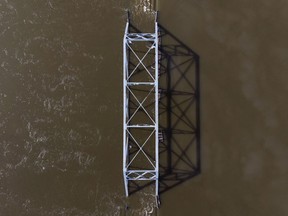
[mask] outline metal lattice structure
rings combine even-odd
[[[125,29],[123,44],[123,173],[126,197],[129,195],[129,188],[141,181],[146,181],[155,182],[155,195],[158,196],[159,164],[159,138],[158,105],[159,98],[158,91],[158,25],[155,18],[155,31],[151,33],[130,32],[130,23],[128,18]]]

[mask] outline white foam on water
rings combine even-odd
[[[141,13],[145,12],[149,12],[153,11],[152,5],[153,7],[151,0],[137,0],[135,3],[134,9],[135,7],[136,11],[136,12]]]
[[[16,168],[21,166],[25,164],[27,160],[28,157],[27,156],[23,156],[23,157],[20,162],[15,165],[14,167],[16,170]]]

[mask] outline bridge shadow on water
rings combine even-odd
[[[159,25],[161,34],[161,46],[159,47],[161,55],[160,60],[160,75],[159,79],[160,83],[161,94],[159,106],[160,129],[162,132],[163,136],[159,146],[160,150],[160,182],[159,189],[160,194],[165,192],[186,181],[200,174],[201,170],[200,111],[200,56],[183,43],[167,30],[163,26]]]
[[[159,61],[159,94],[160,98],[159,103],[159,154],[160,160],[159,169],[159,193],[162,194],[200,174],[201,172],[201,144],[200,121],[200,56],[161,25],[159,25],[160,34]],[[134,181],[129,184],[130,195],[151,184],[150,183],[140,185]],[[137,30],[134,26],[130,27]]]

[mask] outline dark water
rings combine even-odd
[[[201,92],[201,157],[202,169],[200,174],[161,194],[161,210],[156,210],[153,188],[148,187],[125,199],[122,176],[122,40],[127,8],[131,10],[135,22],[144,29],[151,18],[152,3],[148,1],[108,1],[100,0],[78,1],[23,1],[0,0],[0,7],[0,128],[0,216],[33,215],[126,215],[183,215],[220,216],[227,215],[240,216],[244,215],[279,216],[287,215],[288,182],[287,157],[288,152],[286,131],[288,119],[286,114],[287,106],[285,102],[287,90],[288,30],[286,9],[288,5],[287,1],[237,1],[160,1],[154,4],[160,11],[160,23],[200,56]]]
[[[161,215],[201,215],[218,216],[231,215],[235,216],[252,215],[268,216],[273,215],[288,215],[287,203],[288,195],[288,175],[287,116],[286,111],[288,107],[285,101],[287,92],[288,50],[287,38],[288,34],[287,16],[286,9],[288,5],[287,1],[208,1],[160,1],[160,19],[162,24],[200,55],[201,93],[201,129],[202,169],[201,174],[168,192],[162,195],[163,204],[161,210]]]

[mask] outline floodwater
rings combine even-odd
[[[147,0],[117,0],[57,1],[50,0],[34,1],[0,0],[0,7],[0,171],[0,216],[89,215],[156,215],[171,216],[178,215],[223,216],[227,215],[240,216],[246,215],[281,216],[288,214],[287,202],[288,198],[288,151],[286,131],[288,121],[286,113],[288,106],[285,101],[287,91],[288,49],[287,1],[211,1],[181,0],[176,2],[171,0],[154,2]],[[201,142],[197,146],[201,153],[196,155],[199,165],[195,174],[162,192],[160,209],[155,208],[154,187],[146,187],[125,199],[122,175],[122,41],[126,16],[126,8],[130,10],[134,21],[141,30],[147,28],[152,15],[151,10],[156,8],[160,11],[159,22],[172,34],[200,57],[200,99],[200,108]],[[188,147],[183,147],[179,154],[189,158]],[[186,118],[180,105],[179,119]]]

